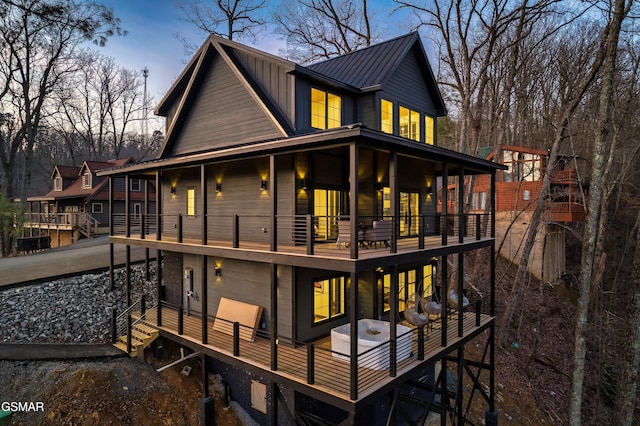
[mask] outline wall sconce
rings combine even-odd
[[[309,184],[308,179],[304,178],[299,181],[300,188],[304,190],[306,190],[307,189]]]
[[[428,196],[432,196],[433,194],[433,188],[432,186],[428,186],[426,189],[426,195]]]
[[[222,188],[221,183],[216,183],[216,192],[218,193],[222,191]]]
[[[217,266],[214,268],[215,272],[215,276],[217,277],[221,277],[221,268],[218,266]]]
[[[381,182],[377,182],[377,185],[376,190],[379,192],[383,192],[383,183]]]
[[[176,193],[176,186],[174,185],[172,185],[170,189],[170,191],[171,195],[175,195]]]
[[[263,190],[267,190],[267,186],[268,184],[266,180],[261,180],[260,186],[260,190],[265,191]]]

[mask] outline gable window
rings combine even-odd
[[[82,189],[90,189],[92,186],[92,177],[91,172],[88,171],[84,173],[82,177]]]
[[[416,111],[401,106],[399,109],[399,114],[400,136],[417,141],[420,141],[420,113]]]
[[[345,277],[341,276],[322,280],[313,281],[313,305],[314,323],[320,322],[343,315],[345,312]]]
[[[381,108],[380,113],[381,121],[380,130],[386,133],[393,134],[393,103],[390,101],[381,98]]]
[[[311,90],[311,127],[319,129],[328,129],[342,126],[341,125],[341,97],[337,95],[317,89],[313,88]]]
[[[193,187],[187,189],[187,205],[186,214],[189,216],[195,216],[196,212],[196,189]]]
[[[130,190],[132,191],[136,191],[138,192],[142,190],[141,187],[142,189],[141,179],[131,179],[130,182]]]
[[[435,135],[434,130],[434,118],[429,116],[425,116],[425,143],[430,145],[434,145]]]
[[[58,176],[57,175],[54,179],[54,190],[57,191],[61,191],[62,189],[62,177]]]
[[[100,214],[103,213],[103,204],[101,203],[92,203],[92,213],[96,214]]]

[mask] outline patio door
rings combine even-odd
[[[418,234],[419,206],[419,193],[415,192],[400,192],[400,236],[415,236]]]
[[[335,240],[337,237],[337,223],[340,213],[340,191],[328,189],[314,189],[314,208],[313,212],[314,216],[314,231],[315,239],[320,241],[327,240]]]

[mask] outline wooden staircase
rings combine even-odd
[[[159,332],[157,329],[142,321],[139,321],[132,325],[131,330],[131,352],[128,353],[132,357],[138,357],[138,351],[142,351],[147,347],[159,336]],[[123,352],[127,352],[127,341],[128,339],[126,333],[124,335],[118,336],[114,346],[123,351]]]

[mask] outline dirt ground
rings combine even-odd
[[[161,361],[153,357],[153,351],[147,351],[146,362],[128,358],[85,361],[26,362],[0,361],[0,401],[43,401],[44,412],[14,413],[11,425],[199,425],[198,399],[202,397],[200,360],[196,359],[186,361],[160,373],[155,370],[180,357],[179,348],[165,341],[166,354]],[[517,331],[505,347],[496,346],[496,404],[500,425],[554,425],[568,423],[566,415],[569,393],[574,307],[557,289],[533,282],[526,294],[528,301],[516,320]],[[226,407],[223,389],[219,380],[212,376],[210,382],[210,394],[214,399],[216,425],[233,426],[247,424],[247,415],[233,405]],[[480,361],[485,350],[486,335],[466,346],[466,356]],[[470,407],[470,419],[476,424],[483,424],[486,407],[477,390],[475,400],[481,403]],[[499,285],[497,295],[497,309],[499,315],[508,297],[508,291]],[[499,261],[498,276],[502,280],[510,280],[509,266]],[[488,389],[489,377],[485,372],[479,377],[483,388]],[[465,377],[465,393],[467,397],[473,389]],[[180,374],[186,364],[192,369],[188,376]]]

